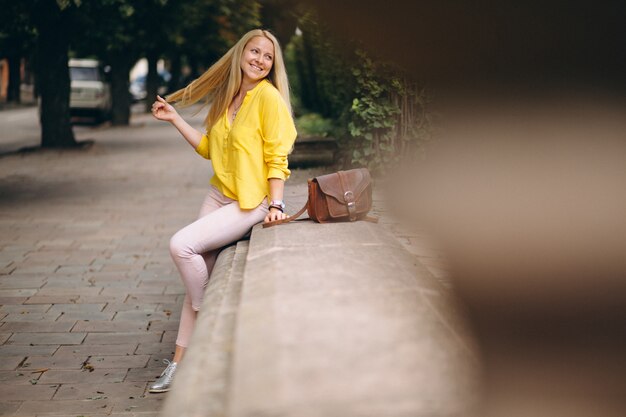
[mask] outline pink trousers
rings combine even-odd
[[[198,220],[178,231],[170,240],[170,252],[173,260],[179,272],[186,289],[186,294],[183,305],[176,344],[182,347],[187,347],[195,324],[196,314],[201,305],[205,288],[217,257],[221,248],[244,237],[254,225],[262,221],[268,212],[268,204],[265,200],[256,208],[249,210],[242,210],[237,201],[224,196],[216,187],[211,186],[201,208]]]

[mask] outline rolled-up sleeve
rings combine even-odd
[[[207,134],[205,133],[202,137],[198,147],[194,150],[205,159],[210,159],[209,146],[209,138]]]
[[[262,111],[262,121],[263,149],[264,159],[268,169],[267,178],[277,178],[285,180],[289,177],[290,171],[288,168],[288,156],[294,144],[297,134],[292,116],[282,98],[274,89],[269,91],[276,94],[268,94],[264,97]]]

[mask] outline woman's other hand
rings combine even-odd
[[[288,215],[275,208],[270,208],[270,209],[264,220],[264,223],[266,223],[277,220],[281,220],[289,217]]]
[[[165,99],[157,95],[157,99],[152,105],[152,115],[157,119],[162,121],[173,122],[176,117],[178,117],[178,114],[174,107],[168,103]]]

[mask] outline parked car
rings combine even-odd
[[[144,74],[136,77],[130,84],[129,90],[135,102],[145,100],[147,95],[146,87],[146,83],[147,75]],[[168,83],[171,79],[171,75],[168,71],[162,70],[158,72],[159,76],[159,81],[158,94],[163,95],[167,93]]]
[[[111,88],[108,78],[107,69],[99,61],[91,59],[69,59],[69,65],[71,85],[70,108],[70,114],[73,116],[87,116],[96,118],[96,120],[101,121],[110,119],[112,107]]]

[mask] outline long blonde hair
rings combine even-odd
[[[259,36],[269,39],[274,44],[274,58],[272,67],[267,78],[277,89],[282,97],[291,113],[291,107],[289,93],[289,85],[281,48],[276,37],[267,30],[257,29],[248,32],[223,56],[202,75],[187,86],[167,96],[166,101],[173,103],[177,102],[182,107],[187,107],[201,100],[205,100],[205,105],[211,104],[205,122],[207,132],[224,113],[239,90],[242,82],[241,59],[245,47],[252,38]]]

